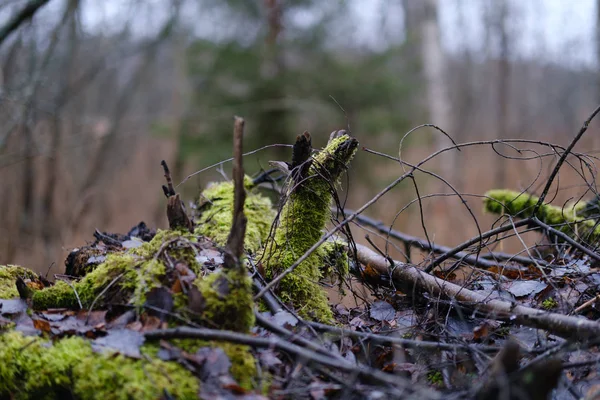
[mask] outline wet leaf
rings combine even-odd
[[[212,377],[216,377],[222,375],[228,375],[231,363],[224,351],[220,348],[202,347],[190,358],[201,367],[201,376],[202,380],[206,380]]]
[[[107,323],[106,322],[106,317],[107,311],[101,310],[94,311],[90,312],[86,310],[81,310],[76,313],[76,318],[81,321],[88,326],[95,326]]]
[[[106,257],[105,255],[99,255],[95,256],[92,256],[87,259],[87,264],[99,264],[105,261]]]
[[[42,313],[43,318],[51,322],[58,322],[68,318],[68,316],[64,314],[52,313]]]
[[[144,242],[141,240],[137,238],[131,238],[130,240],[126,240],[122,242],[122,246],[127,249],[140,247]]]
[[[272,322],[279,326],[283,327],[287,325],[292,327],[297,326],[298,322],[297,318],[290,313],[284,310],[281,310],[277,312],[273,316],[269,318]]]
[[[159,317],[162,320],[166,319],[171,311],[173,310],[174,304],[173,297],[169,289],[162,287],[152,289],[146,296],[146,301],[144,304],[147,310],[148,314]]]
[[[361,327],[367,324],[365,322],[362,318],[358,316],[354,318],[348,323],[352,326]]]
[[[382,301],[377,301],[371,304],[370,311],[370,317],[376,320],[381,321],[387,321],[395,319],[395,311],[394,307],[390,304],[386,302]]]
[[[509,292],[518,298],[538,293],[545,289],[548,285],[544,282],[533,280],[519,280],[508,283],[508,285],[504,284],[502,286]]]
[[[343,316],[348,315],[350,314],[346,306],[340,303],[335,306],[335,309],[338,314]]]
[[[481,340],[487,337],[494,332],[501,326],[501,322],[492,320],[485,320],[478,326],[473,329],[473,340]]]
[[[21,299],[0,299],[0,315],[10,315],[17,314],[27,311],[28,306],[25,300]]]
[[[116,351],[131,358],[141,358],[140,348],[143,344],[145,339],[143,334],[129,329],[114,329],[109,331],[106,336],[95,339],[92,343],[92,347],[96,352],[111,351]]]
[[[282,363],[282,361],[278,358],[273,350],[267,349],[268,350],[261,351],[259,354],[259,358],[262,364],[267,367],[272,367],[283,364]]]
[[[152,316],[145,314],[143,315],[142,316],[141,321],[143,325],[142,330],[142,332],[150,331],[163,328],[166,328],[167,323],[162,321],[161,319],[155,316]]]

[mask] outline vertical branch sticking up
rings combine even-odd
[[[306,131],[301,135],[297,135],[296,142],[293,147],[292,162],[287,164],[294,180],[297,183],[305,178],[312,163],[311,155],[312,149],[310,133]]]
[[[167,216],[169,223],[170,229],[184,228],[193,233],[193,224],[191,220],[187,215],[183,201],[181,201],[179,194],[175,192],[170,172],[166,162],[162,159],[161,164],[164,171],[164,175],[168,185],[162,185],[163,192],[167,198]]]
[[[235,116],[234,119],[233,173],[234,189],[234,201],[232,226],[227,241],[224,261],[225,267],[231,269],[238,268],[240,265],[239,261],[243,253],[244,247],[244,240],[247,222],[247,218],[244,214],[244,205],[246,194],[244,185],[243,154],[243,134],[245,122],[243,118]]]

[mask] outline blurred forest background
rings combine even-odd
[[[94,230],[125,233],[142,219],[151,227],[167,227],[160,160],[167,159],[177,182],[197,170],[231,156],[232,115],[242,115],[247,121],[246,151],[276,143],[291,144],[303,130],[311,131],[315,148],[324,146],[330,131],[348,126],[364,147],[397,157],[401,138],[413,127],[430,122],[444,129],[457,142],[513,138],[540,140],[566,145],[600,99],[600,1],[589,0],[281,0],[0,0],[0,263],[18,263],[40,271],[61,271],[66,252],[91,240]],[[477,226],[457,197],[429,195],[451,191],[427,173],[415,174],[419,192],[411,182],[401,184],[366,212],[411,235],[425,236],[417,203],[394,216],[420,195],[428,236],[438,244],[455,245],[477,233]],[[479,195],[493,187],[538,190],[554,159],[507,160],[518,154],[509,146],[476,146],[446,153],[424,165],[450,182],[461,193]],[[358,207],[404,171],[396,162],[360,150],[343,193],[349,207]],[[412,132],[402,144],[402,158],[414,163],[452,142],[432,128]],[[245,166],[249,174],[268,167],[268,160],[289,160],[290,148],[274,147],[246,157]],[[231,164],[224,164],[223,169],[202,172],[178,188],[191,201],[205,184],[230,173]],[[567,171],[562,176],[557,203],[585,193],[583,181]],[[594,124],[577,149],[595,157],[600,147],[599,129]],[[481,213],[481,198],[466,197],[479,221],[490,224],[494,219]],[[32,11],[14,31],[9,25],[25,11]]]

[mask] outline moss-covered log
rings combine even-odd
[[[291,182],[279,219],[275,232],[266,244],[261,260],[268,278],[273,278],[290,266],[319,240],[330,217],[330,208],[335,186],[356,152],[358,142],[350,136],[343,134],[330,140],[327,146],[314,157],[306,174]],[[319,287],[318,282],[324,275],[321,267],[324,263],[323,256],[326,252],[322,251],[312,255],[281,281],[278,291],[279,296],[286,302],[291,303],[298,311],[301,316],[322,321],[330,320],[332,315],[325,292]]]
[[[588,209],[588,202],[581,201],[563,207],[559,207],[544,203],[539,207],[535,215],[539,220],[546,224],[576,240],[584,239],[590,242],[596,242],[600,240],[600,226],[598,226],[597,221],[585,217],[586,213],[584,211]],[[513,217],[522,219],[534,217],[534,213],[535,207],[539,200],[538,197],[525,193],[503,189],[489,190],[485,195],[484,203],[485,211],[500,215],[507,214]]]
[[[232,225],[234,196],[234,182],[211,183],[202,193],[198,207],[198,215],[195,220],[195,233],[211,238],[220,246],[225,246]],[[254,186],[251,178],[246,176],[244,180],[247,193],[244,209],[244,213],[248,219],[245,238],[245,248],[252,253],[256,253],[261,248],[269,234],[270,228],[275,215],[271,200],[258,192]]]

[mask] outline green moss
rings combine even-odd
[[[432,370],[427,373],[427,381],[432,385],[441,387],[442,385],[443,387],[443,376],[441,372],[437,370]]]
[[[0,397],[23,399],[35,398],[44,399],[57,399],[75,396],[80,399],[156,399],[163,398],[165,392],[176,398],[197,398],[198,382],[192,374],[176,363],[165,362],[158,360],[133,360],[120,355],[107,353],[99,354],[93,352],[91,346],[84,339],[75,337],[59,340],[53,345],[38,337],[26,337],[17,332],[9,332],[0,336]]]
[[[79,309],[76,292],[84,309],[88,309],[93,303],[95,309],[99,309],[110,303],[128,303],[141,308],[144,304],[148,293],[153,289],[164,285],[167,268],[160,259],[154,257],[165,242],[178,238],[178,233],[164,233],[160,232],[155,240],[129,254],[122,253],[109,255],[103,263],[79,281],[70,284],[60,281],[53,286],[34,293],[32,300],[32,307],[37,310],[52,308],[62,308]],[[254,304],[252,296],[252,281],[245,271],[219,271],[202,277],[197,270],[200,277],[194,282],[203,296],[203,311],[199,318],[211,328],[227,329],[242,332],[248,332],[254,324]],[[174,258],[180,257],[187,259],[194,257],[194,253],[190,246],[183,246],[179,249],[169,250],[169,257]],[[174,301],[177,311],[183,311],[187,306],[187,297],[183,294],[179,293],[174,296]],[[189,265],[198,264],[194,261],[187,260]]]
[[[547,299],[542,302],[542,307],[547,310],[549,310],[557,307],[558,306],[558,302],[553,298],[552,297]]]
[[[198,278],[194,283],[204,298],[204,309],[202,314],[202,318],[210,327],[214,327],[241,332],[249,332],[255,321],[254,312],[254,304],[252,294],[252,282],[250,277],[243,271],[234,271],[219,271],[202,278]]]
[[[326,148],[315,156],[307,175],[307,179],[293,189],[281,211],[279,223],[275,233],[266,245],[262,260],[268,278],[273,278],[288,268],[311,247],[319,240],[330,216],[330,204],[332,200],[332,186],[336,184],[342,172],[353,157],[358,143],[346,134],[331,141]],[[324,263],[319,254],[314,253],[281,281],[278,291],[282,300],[293,305],[301,316],[322,321],[331,321],[332,315],[325,292],[319,287],[318,282],[323,276],[323,272],[319,267]]]
[[[327,241],[316,251],[322,261],[321,271],[324,277],[332,277],[336,276],[341,277],[347,276],[349,272],[349,260],[346,248],[347,248],[347,244],[341,240],[337,239],[335,240]]]
[[[37,275],[32,271],[24,267],[13,265],[0,265],[0,299],[9,299],[19,297],[15,282],[18,276],[24,279],[36,279]]]
[[[163,231],[159,230],[153,240],[125,253],[117,253],[108,255],[105,261],[79,281],[72,283],[73,288],[64,282],[59,281],[52,287],[34,293],[32,303],[33,309],[62,308],[79,308],[75,292],[76,290],[83,307],[88,308],[96,300],[95,308],[100,308],[108,302],[121,302],[142,306],[146,299],[146,294],[154,288],[160,287],[166,272],[166,268],[162,261],[156,255],[160,250],[165,251],[164,244],[170,241],[168,248],[169,257],[175,261],[183,261],[197,274],[201,272],[200,267],[195,258],[195,252],[187,242],[196,242],[197,238],[193,234],[177,231]]]
[[[586,220],[578,215],[578,212],[582,210],[586,207],[587,203],[582,201],[562,208],[543,203],[538,210],[536,216],[541,221],[575,239],[582,237],[591,242],[595,242],[600,240],[600,228],[594,220]],[[499,189],[489,191],[485,194],[484,205],[485,211],[497,214],[506,214],[520,218],[528,218],[533,216],[533,211],[540,198],[528,194],[509,190]]]
[[[164,266],[158,261],[152,260],[146,261],[130,254],[112,254],[107,256],[105,261],[79,281],[72,283],[73,288],[64,282],[60,281],[53,286],[37,292],[32,296],[32,307],[36,309],[59,308],[79,308],[75,290],[83,307],[88,309],[97,298],[95,307],[100,309],[107,301],[128,303],[131,299],[134,304],[143,304],[144,294],[159,285],[159,276],[164,273]]]
[[[203,204],[199,206],[199,216],[195,219],[196,226],[195,233],[209,237],[221,246],[225,245],[232,225],[233,209],[233,182],[224,182],[210,184],[202,194]],[[252,179],[246,176],[245,183],[247,194],[244,207],[244,213],[248,220],[245,239],[245,246],[247,250],[253,253],[257,252],[268,237],[271,225],[275,215],[270,199],[262,195],[252,188]]]

